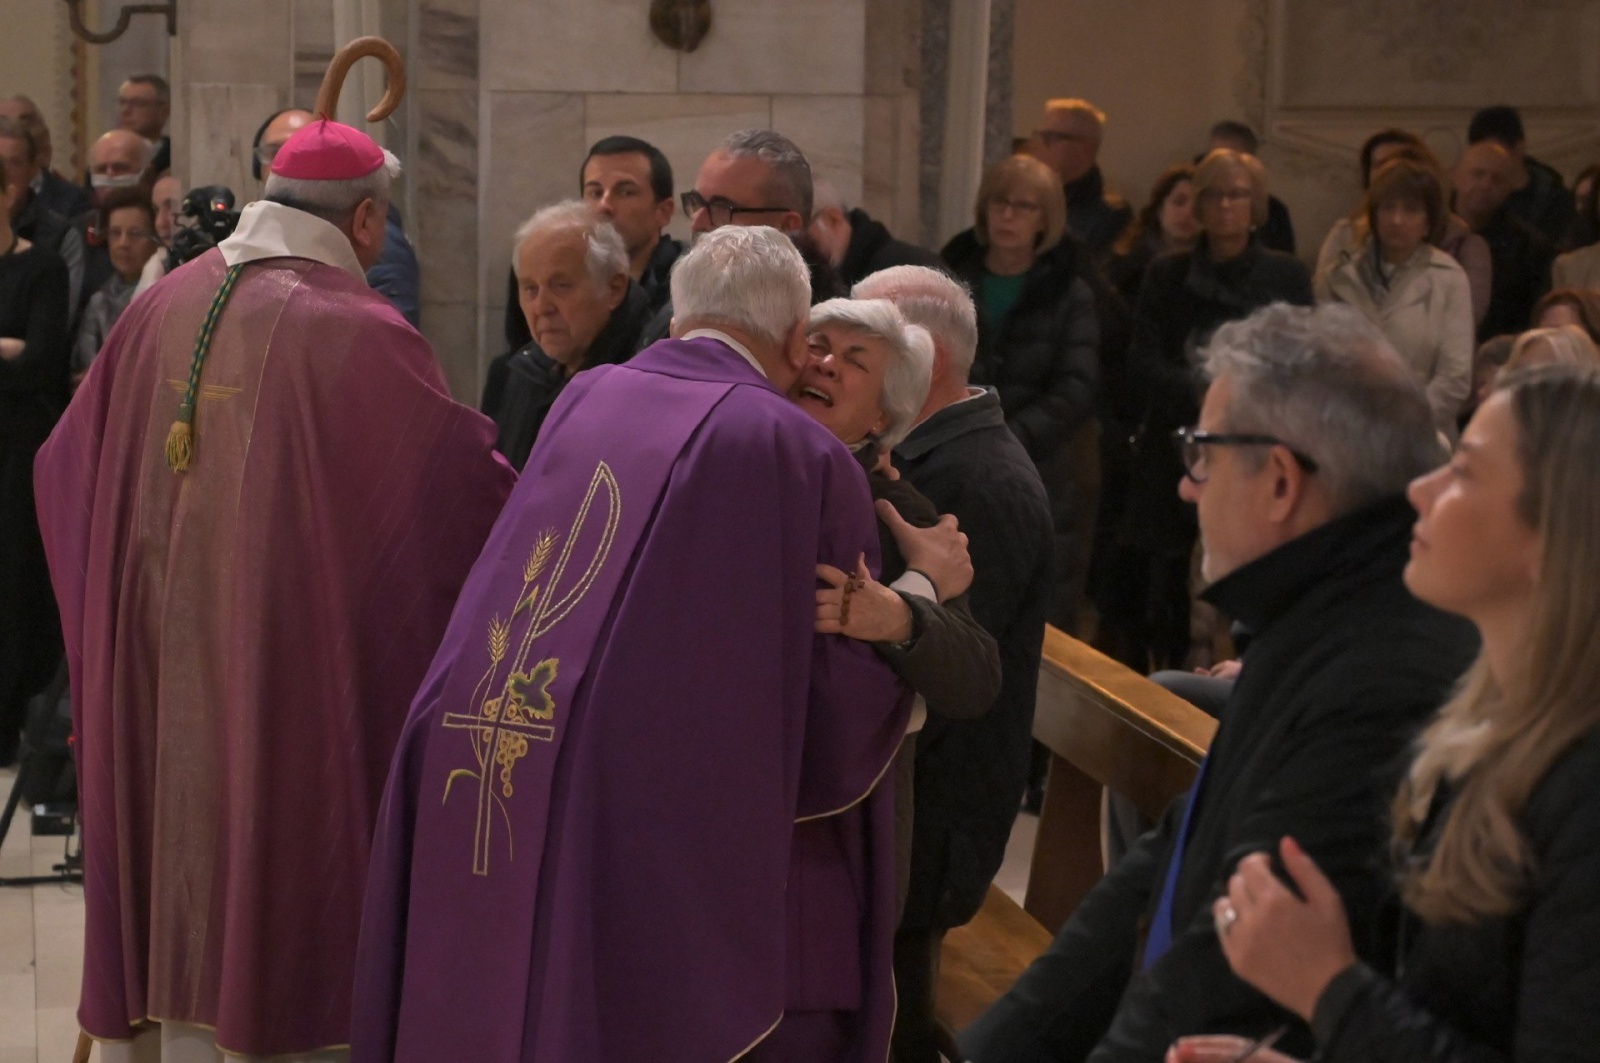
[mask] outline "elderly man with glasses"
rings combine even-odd
[[[1105,1063],[1159,1061],[1177,1037],[1206,1031],[1260,1037],[1287,1025],[1279,1048],[1301,1059],[1313,1049],[1306,1026],[1232,974],[1221,952],[1211,907],[1243,857],[1292,836],[1329,870],[1364,947],[1378,948],[1377,909],[1389,883],[1378,869],[1386,840],[1385,809],[1403,749],[1467,667],[1477,644],[1471,627],[1413,599],[1402,584],[1415,515],[1403,495],[1408,482],[1446,459],[1423,390],[1372,324],[1347,307],[1300,308],[1276,303],[1218,330],[1202,358],[1210,383],[1197,426],[1180,434],[1186,474],[1178,491],[1198,509],[1207,600],[1253,634],[1212,746],[1192,789],[1108,872],[1015,986],[961,1036],[961,1049],[973,1063],[1082,1060]]]

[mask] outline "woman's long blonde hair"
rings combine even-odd
[[[1510,374],[1496,390],[1508,394],[1518,427],[1518,448],[1526,483],[1518,503],[1521,517],[1540,534],[1542,553],[1530,627],[1516,673],[1495,682],[1482,655],[1464,678],[1460,689],[1422,736],[1418,753],[1394,806],[1396,853],[1409,853],[1441,782],[1457,792],[1437,845],[1423,864],[1402,868],[1402,888],[1408,905],[1429,923],[1469,923],[1512,912],[1523,899],[1533,859],[1518,820],[1534,790],[1568,748],[1600,724],[1600,653],[1595,652],[1594,633],[1600,629],[1600,430],[1600,369],[1548,366]]]

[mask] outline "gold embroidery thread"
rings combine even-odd
[[[514,774],[518,763],[529,754],[531,741],[554,742],[557,704],[551,690],[560,673],[559,658],[544,658],[529,666],[535,642],[562,621],[588,593],[609,555],[621,514],[620,488],[609,466],[600,462],[565,540],[554,528],[537,533],[521,573],[522,580],[509,618],[492,617],[487,629],[488,666],[468,701],[475,711],[445,713],[441,726],[469,734],[477,767],[453,769],[447,776],[443,799],[447,803],[454,780],[465,776],[478,780],[473,848],[473,874],[488,875],[493,816],[497,810],[506,821],[508,858],[513,852],[506,802],[515,796]],[[606,496],[606,512],[594,553],[575,582],[558,595],[595,502],[602,489]],[[523,621],[527,625],[509,663],[514,628]],[[555,556],[548,581],[540,581]]]

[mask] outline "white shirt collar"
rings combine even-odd
[[[245,205],[235,232],[218,245],[229,267],[269,258],[286,257],[302,258],[343,269],[358,278],[365,279],[365,274],[347,237],[329,222],[301,210],[270,201],[258,200]]]
[[[699,328],[691,331],[678,338],[685,340],[700,338],[711,338],[726,344],[738,353],[766,379],[768,375],[765,370],[750,351],[741,343],[720,330],[709,328]]]

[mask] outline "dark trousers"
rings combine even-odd
[[[902,928],[896,935],[894,945],[894,971],[898,1000],[898,1006],[891,1050],[892,1063],[939,1063],[940,1042],[934,1018],[934,999],[944,930]]]

